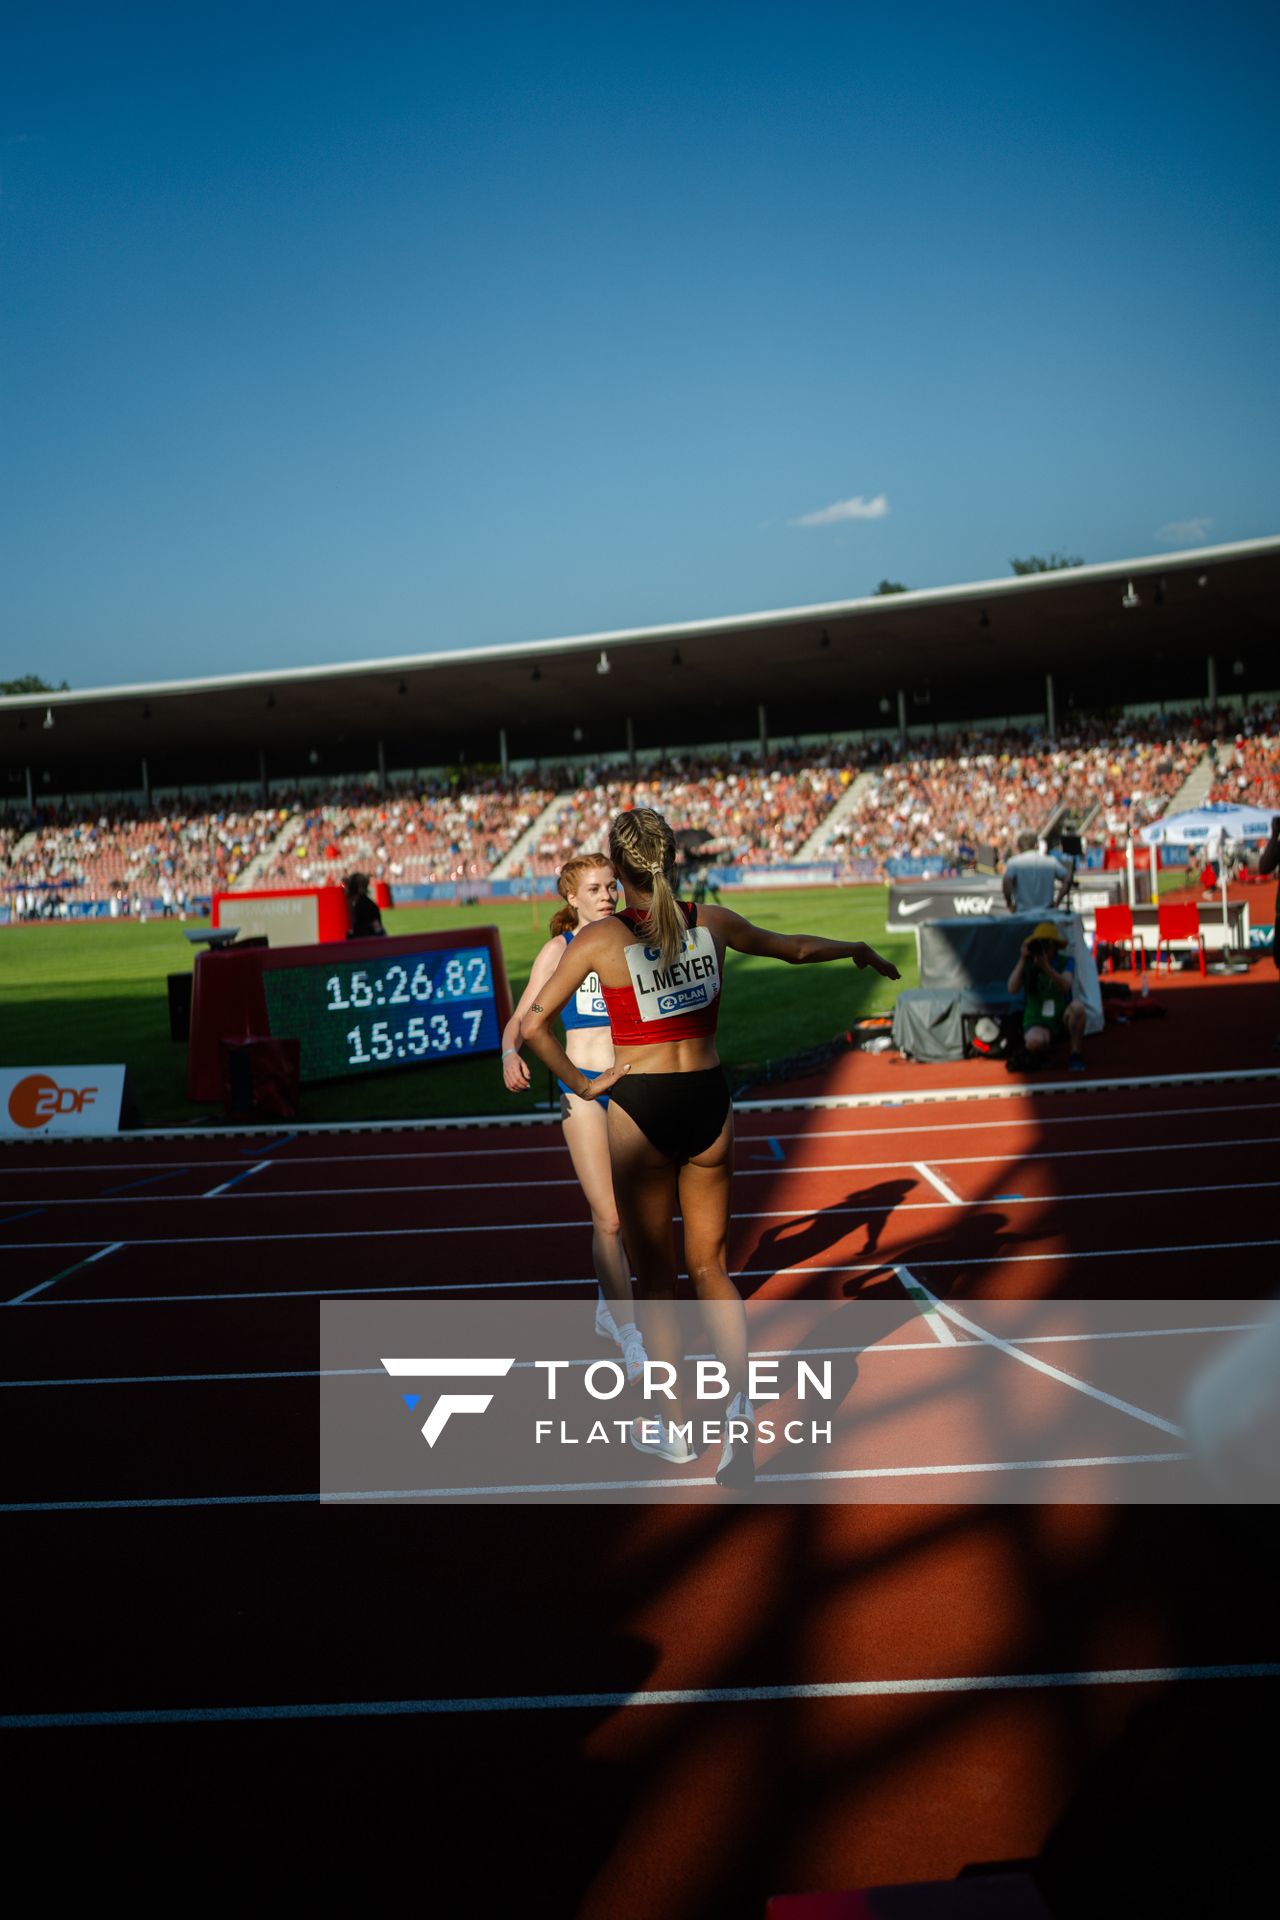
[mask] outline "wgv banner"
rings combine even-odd
[[[126,1068],[122,1065],[59,1066],[53,1067],[21,1067],[0,1069],[0,1137],[28,1139],[108,1134],[119,1131]]]

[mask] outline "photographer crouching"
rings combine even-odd
[[[1008,980],[1008,992],[1024,995],[1021,1050],[1010,1056],[1009,1066],[1016,1071],[1038,1066],[1064,1037],[1070,1042],[1069,1070],[1079,1073],[1085,1070],[1082,1046],[1087,1016],[1085,1007],[1075,995],[1074,961],[1062,952],[1068,941],[1055,925],[1043,921],[1021,944],[1019,957]]]

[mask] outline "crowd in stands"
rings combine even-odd
[[[1280,709],[1272,706],[1251,712],[1230,742],[1231,750],[1219,753],[1219,769],[1209,794],[1211,800],[1254,806],[1273,811],[1280,810]]]
[[[199,897],[231,886],[278,833],[289,812],[278,807],[254,808],[243,800],[214,797],[181,805],[144,806],[121,803],[87,809],[46,807],[19,827],[7,827],[2,847],[5,889],[21,917],[51,917],[70,904],[91,900],[112,902],[114,912],[137,913],[144,903],[161,902],[161,910],[182,913]]]
[[[484,776],[470,781],[461,777],[422,781],[384,793],[360,785],[341,789],[322,800],[305,803],[256,880],[262,886],[314,885],[332,881],[354,868],[394,884],[460,882],[487,877],[554,797],[554,785]]]
[[[792,861],[856,775],[846,747],[825,752],[807,748],[771,754],[674,755],[659,769],[633,776],[602,769],[581,774],[573,799],[561,809],[520,866],[537,874],[553,874],[576,850],[606,847],[610,820],[621,810],[648,805],[662,811],[675,831],[705,833],[698,858],[725,865],[749,866]]]
[[[859,805],[836,819],[817,856],[865,876],[905,857],[950,865],[959,853],[993,846],[1002,859],[1023,831],[1041,832],[1068,814],[1096,838],[1146,824],[1168,805],[1216,732],[1210,715],[1156,716],[1139,721],[1127,716],[1071,718],[1071,731],[1051,744],[1041,730],[979,730],[941,735],[904,755],[889,739],[776,750],[765,758],[747,751],[676,752],[658,766],[548,767],[519,777],[466,769],[380,788],[352,783],[309,792],[276,790],[267,808],[235,795],[144,807],[125,803],[49,806],[0,826],[0,886],[20,917],[62,912],[74,902],[108,901],[112,912],[199,912],[212,891],[237,885],[316,885],[358,869],[390,884],[457,883],[486,879],[558,797],[561,804],[513,863],[515,875],[548,875],[582,847],[605,846],[611,817],[622,808],[651,804],[663,811],[677,831],[703,835],[695,859],[725,866],[758,867],[795,861],[862,770],[873,776]],[[1219,735],[1223,761],[1211,797],[1280,805],[1280,722],[1272,709],[1256,710]]]
[[[1203,753],[1204,743],[1159,716],[1149,721],[1084,721],[1052,744],[1038,731],[975,731],[949,735],[911,758],[893,760],[881,769],[875,788],[859,809],[832,832],[831,851],[880,862],[896,858],[951,860],[958,848],[994,847],[1002,859],[1023,832],[1045,833],[1064,814],[1078,823],[1103,821],[1111,831],[1146,824],[1162,812]]]

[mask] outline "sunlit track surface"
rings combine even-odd
[[[457,1510],[317,1506],[318,1299],[380,1294],[580,1297],[587,1338],[594,1289],[584,1208],[556,1127],[103,1142],[0,1153],[5,1359],[0,1371],[4,1528],[15,1550],[15,1662],[0,1706],[24,1756],[10,1811],[19,1823],[56,1803],[87,1843],[105,1846],[145,1803],[161,1861],[216,1843],[268,1878],[284,1858],[325,1847],[337,1873],[364,1874],[371,1850],[405,1861],[408,1835],[428,1835],[435,1897],[513,1912],[534,1883],[555,1893],[543,1910],[619,1920],[759,1913],[771,1888],[949,1876],[968,1861],[1034,1855],[1098,1776],[1123,1781],[1169,1741],[1188,1762],[1203,1817],[1221,1800],[1274,1692],[1276,1611],[1249,1552],[1218,1516],[1197,1509],[931,1506]],[[752,1112],[739,1116],[732,1263],[745,1293],[902,1299],[905,1354],[874,1363],[923,1371],[952,1363],[897,1277],[903,1266],[956,1308],[998,1296],[1208,1300],[1265,1296],[1276,1271],[1275,1083],[1251,1082],[922,1106]],[[502,1857],[480,1863],[460,1836],[496,1797],[505,1809]],[[1134,1425],[1133,1452],[1178,1443]]]

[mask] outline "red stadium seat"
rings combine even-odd
[[[1131,908],[1126,903],[1100,907],[1096,910],[1093,943],[1093,956],[1096,963],[1100,944],[1109,948],[1108,971],[1115,973],[1115,948],[1128,943],[1131,971],[1146,971],[1145,943],[1136,936]]]
[[[1198,905],[1194,903],[1163,903],[1158,906],[1158,930],[1156,966],[1171,965],[1171,942],[1195,942],[1199,952],[1200,971],[1203,976],[1206,971],[1205,949],[1200,927],[1200,917]],[[1162,949],[1166,957],[1161,959]]]

